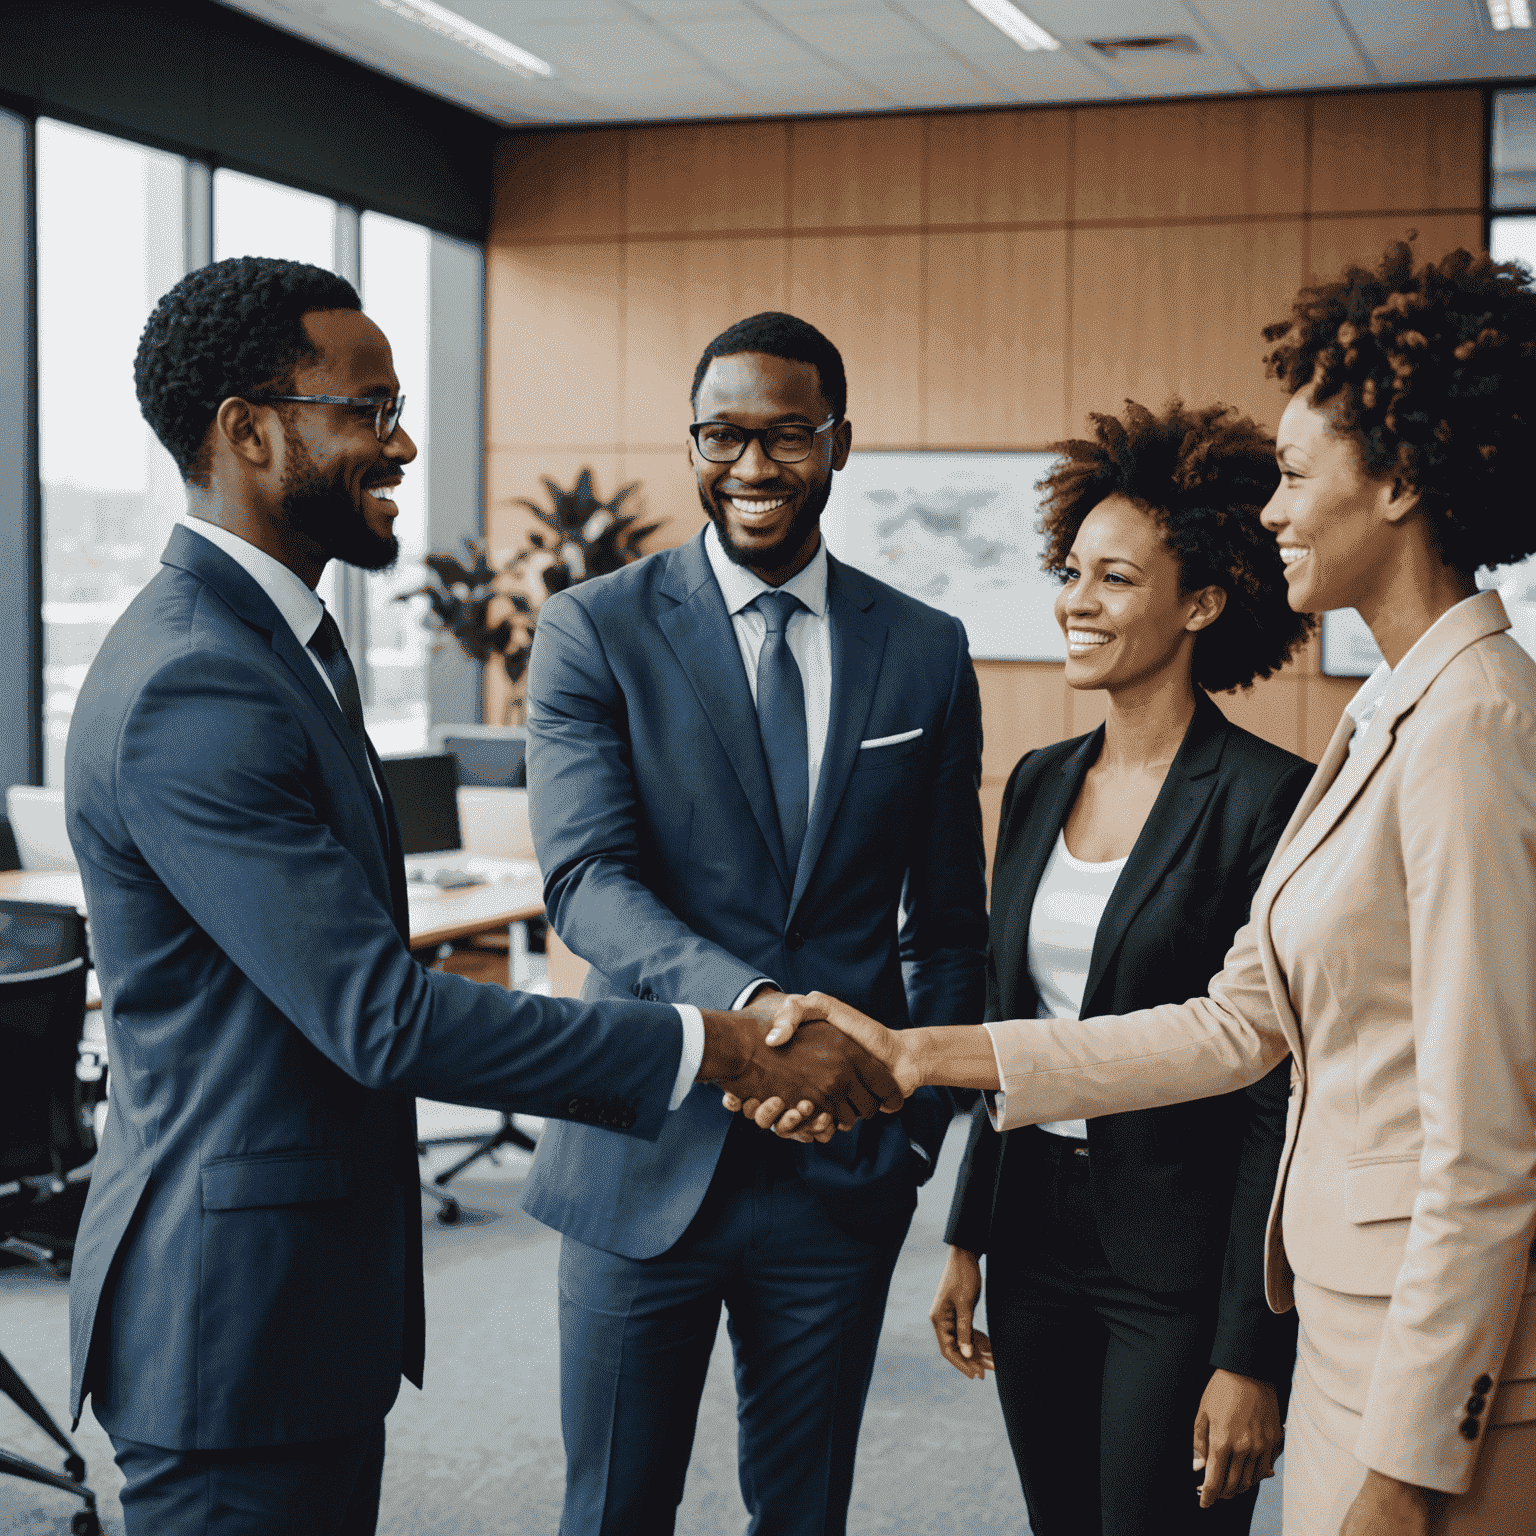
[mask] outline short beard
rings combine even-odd
[[[283,481],[282,510],[290,530],[313,539],[327,559],[334,559],[366,571],[384,571],[393,567],[399,556],[399,540],[393,535],[381,536],[373,532],[347,486],[343,472],[328,478],[322,475],[301,439],[285,431],[286,466]]]
[[[776,544],[763,549],[747,550],[734,543],[731,537],[726,516],[710,498],[701,484],[698,489],[701,506],[715,527],[723,550],[732,563],[749,569],[778,570],[789,565],[818,526],[832,489],[832,475],[830,471],[821,485],[809,489],[789,528]]]

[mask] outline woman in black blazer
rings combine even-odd
[[[1045,486],[1049,565],[1063,575],[1055,612],[1068,638],[1067,683],[1107,693],[1107,722],[1088,735],[1025,754],[1006,787],[993,875],[987,1019],[1119,1013],[1202,994],[1241,924],[1275,844],[1310,775],[1310,764],[1230,724],[1204,692],[1244,686],[1280,667],[1311,628],[1287,603],[1280,555],[1257,519],[1277,480],[1272,441],[1255,423],[1221,407],[1190,411],[1175,401],[1157,415],[1131,403],[1122,417],[1093,416],[1096,440],[1069,442]],[[1283,1138],[1289,1063],[1244,1093],[996,1136],[979,1104],[946,1232],[951,1251],[931,1315],[945,1357],[972,1378],[993,1369],[1035,1536],[1167,1536],[1180,1532],[1245,1532],[1279,1446],[1294,1349],[1294,1320],[1271,1314],[1263,1297],[1263,1233]],[[988,1337],[973,1327],[985,1251]]]

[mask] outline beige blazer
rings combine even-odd
[[[1512,640],[1499,595],[1487,591],[1446,613],[1397,668],[1382,705],[1350,757],[1351,717],[1345,715],[1278,846],[1250,912],[1206,998],[1090,1021],[1021,1020],[992,1025],[1003,1087],[993,1114],[999,1129],[1147,1107],[1230,1091],[1256,1080],[1290,1051],[1293,1063],[1287,1135],[1267,1236],[1266,1285],[1273,1308],[1291,1307],[1293,1273],[1328,1291],[1389,1298],[1371,1380],[1358,1384],[1359,1460],[1390,1475],[1455,1494],[1469,1485],[1484,1423],[1536,1418],[1536,1306],[1520,1302],[1536,1280],[1530,1261],[1536,1214],[1536,663]]]

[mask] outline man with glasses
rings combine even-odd
[[[158,574],[109,633],[79,694],[67,750],[66,813],[87,896],[112,1069],[112,1101],[74,1256],[70,1296],[74,1414],[88,1392],[127,1478],[121,1499],[128,1535],[365,1536],[375,1528],[387,1413],[403,1375],[420,1386],[425,1343],[415,1095],[584,1120],[615,1140],[654,1138],[696,1078],[737,1083],[779,1075],[850,1124],[895,1087],[867,1056],[838,1053],[830,1027],[812,1053],[781,1067],[763,1044],[773,1009],[727,1014],[630,998],[593,1005],[530,996],[423,969],[409,954],[405,867],[388,791],[364,726],[357,679],[335,623],[313,591],[328,558],[380,570],[396,558],[391,491],[415,457],[388,343],[346,282],[311,265],[247,257],[200,268],[161,299],[142,334],[135,373],[141,409],[186,478],[189,519],[173,533]]]
[[[694,374],[689,452],[708,526],[689,543],[553,597],[541,611],[529,672],[529,787],[549,917],[561,938],[591,964],[583,998],[703,999],[718,1007],[767,1004],[777,993],[823,988],[883,1019],[932,1026],[981,1016],[986,934],[978,692],[961,624],[830,557],[818,524],[851,445],[842,357],[817,329],[786,314],[744,319],[708,344]],[[671,1532],[682,1495],[702,1388],[723,1304],[736,1357],[740,1482],[753,1533],[828,1536],[844,1531],[858,1432],[895,1257],[955,1106],[943,1090],[920,1090],[901,1113],[799,1145],[759,1130],[706,1089],[692,1091],[653,1144],[567,1124],[547,1129],[525,1191],[524,1208],[562,1232],[560,1291],[562,1426],[568,1462],[562,1536]]]

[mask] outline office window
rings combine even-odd
[[[336,248],[336,204],[327,198],[226,169],[218,169],[213,176],[213,240],[215,261],[248,255],[275,257],[334,269]]]
[[[141,330],[153,302],[183,274],[183,160],[114,138],[42,118],[36,136],[38,276],[39,459],[42,499],[45,783],[62,784],[65,741],[78,690],[105,633],[155,571],[171,528],[185,506],[179,473],[140,416],[131,370]]]

